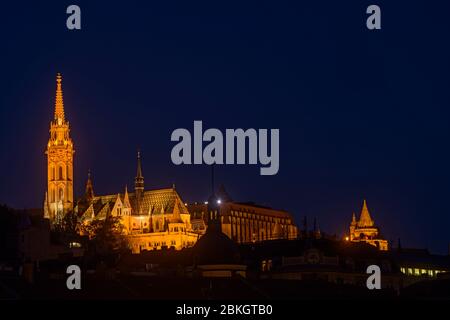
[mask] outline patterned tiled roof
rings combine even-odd
[[[148,214],[150,213],[156,215],[164,213],[168,214],[173,213],[175,204],[178,205],[179,214],[189,214],[188,210],[177,192],[174,188],[167,188],[165,189],[160,189],[144,191],[143,196],[140,202],[141,210],[138,210],[135,197],[135,193],[128,193],[130,202],[132,209],[132,215],[136,215],[140,212],[144,214]],[[113,208],[118,196],[123,203],[125,193],[120,194],[97,196],[93,197],[93,203],[94,215],[96,216],[105,214],[105,210],[111,209]]]

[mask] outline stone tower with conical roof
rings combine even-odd
[[[56,97],[54,114],[54,118],[50,124],[50,135],[46,150],[47,160],[47,189],[46,202],[44,205],[45,218],[48,218],[52,224],[58,223],[66,213],[72,210],[74,205],[73,184],[73,168],[74,148],[72,140],[70,137],[70,130],[69,123],[65,118],[62,85],[62,76],[58,73],[56,79]]]
[[[372,218],[368,209],[366,200],[364,200],[361,212],[358,221],[356,218],[355,213],[353,213],[352,218],[349,229],[350,233],[349,236],[349,240],[353,242],[365,242],[375,246],[381,250],[388,250],[388,244],[387,240],[383,239],[380,234],[379,228],[375,226],[374,220]]]
[[[357,226],[361,228],[368,227],[372,227],[374,226],[374,222],[371,217],[367,206],[366,200],[364,200],[363,203],[362,212],[361,210],[360,218],[357,224]]]

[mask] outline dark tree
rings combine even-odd
[[[105,220],[95,220],[84,227],[83,232],[89,236],[90,241],[90,249],[95,250],[96,255],[103,256],[119,253],[127,248],[127,244],[123,232],[123,226],[120,221],[120,218],[109,215]]]
[[[62,219],[60,223],[55,226],[53,232],[53,239],[56,239],[57,242],[67,245],[74,242],[81,242],[82,238],[80,235],[81,229],[81,223],[80,223],[77,215],[73,212],[68,212]]]

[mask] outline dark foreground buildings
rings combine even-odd
[[[8,235],[9,239],[18,238],[17,248],[8,248],[11,255],[0,263],[1,298],[60,299],[292,299],[331,298],[335,299],[370,298],[396,299],[409,298],[440,298],[450,299],[450,255],[433,255],[424,250],[415,250],[403,248],[392,248],[388,250],[380,250],[368,243],[347,241],[323,236],[315,232],[303,232],[295,239],[281,239],[242,243],[234,241],[221,231],[221,216],[217,214],[217,201],[210,201],[207,210],[208,215],[206,232],[193,247],[177,250],[173,248],[164,248],[160,250],[145,250],[138,254],[124,252],[110,259],[80,253],[80,248],[64,248],[47,243],[53,255],[43,260],[41,256],[24,256],[21,241],[27,241],[25,233],[31,234],[42,228],[38,219],[27,219],[25,214],[20,213],[18,229]],[[68,290],[66,286],[66,267],[72,264],[79,265],[82,271],[82,290]],[[381,268],[382,290],[368,290],[366,286],[366,268],[374,263]]]

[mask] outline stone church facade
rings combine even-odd
[[[70,135],[70,126],[65,117],[62,86],[62,76],[58,74],[56,80],[56,97],[54,118],[50,124],[50,135],[46,152],[48,162],[47,169],[47,188],[44,204],[44,217],[50,220],[51,225],[59,224],[66,213],[73,212],[78,216],[81,223],[88,224],[95,220],[103,220],[110,216],[119,217],[128,243],[134,253],[138,253],[144,250],[158,250],[164,248],[180,249],[193,246],[206,231],[208,222],[207,204],[186,206],[174,186],[168,188],[152,190],[145,190],[140,151],[137,156],[137,168],[133,191],[129,192],[127,187],[120,193],[108,195],[95,195],[93,183],[90,173],[87,180],[85,194],[77,200],[74,199],[73,183],[74,145]],[[222,199],[218,205],[222,232],[237,243],[242,243],[278,239],[292,239],[297,237],[297,229],[291,215],[287,212],[260,206],[254,204],[233,202],[222,188],[218,193]]]

